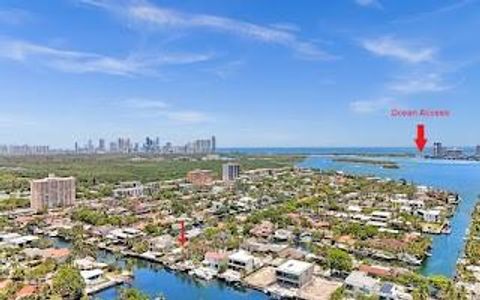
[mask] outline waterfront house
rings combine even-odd
[[[417,215],[421,217],[424,221],[429,222],[435,223],[440,221],[441,219],[440,212],[441,211],[432,209],[428,210],[421,209],[416,211]]]
[[[278,283],[282,285],[300,288],[312,280],[313,276],[314,265],[303,261],[295,260],[289,260],[276,268],[275,272],[276,278]]]
[[[222,252],[207,252],[204,257],[204,264],[214,270],[219,271],[222,266],[226,266],[228,262],[228,257],[226,253]]]
[[[154,238],[150,239],[150,247],[152,251],[164,252],[174,247],[175,243],[175,239],[170,235],[168,234],[164,234]]]
[[[255,262],[255,258],[251,254],[246,251],[242,250],[240,250],[228,256],[228,267],[231,269],[247,273],[253,271]]]
[[[101,280],[104,273],[101,269],[94,269],[92,270],[88,270],[80,271],[80,273],[82,277],[87,285],[92,285],[97,283]]]
[[[345,280],[345,286],[348,291],[354,294],[363,294],[372,295],[376,293],[378,289],[378,281],[375,279],[367,275],[366,273],[358,271],[353,271]]]

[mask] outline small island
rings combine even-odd
[[[357,163],[363,164],[367,164],[379,166],[386,169],[398,169],[399,165],[396,163],[391,161],[381,160],[376,160],[363,158],[353,157],[341,157],[339,158],[334,158],[333,161],[336,162]]]

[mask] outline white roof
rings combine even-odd
[[[387,227],[387,223],[383,222],[375,221],[369,221],[365,224],[368,225],[369,225],[377,227]]]
[[[31,242],[40,239],[36,236],[28,235],[24,236],[22,236],[15,238],[13,238],[8,240],[8,243],[17,244],[22,244],[27,242]]]
[[[439,215],[440,213],[440,211],[438,210],[429,209],[430,210],[428,210],[421,209],[417,211],[423,214],[435,215]]]
[[[128,228],[123,228],[123,232],[130,234],[137,234],[141,232],[141,231],[135,228],[130,228],[130,227]]]
[[[313,266],[312,264],[307,262],[296,260],[288,260],[288,261],[284,263],[277,268],[277,270],[282,272],[285,273],[299,275],[301,274]]]
[[[88,279],[93,278],[99,276],[103,274],[103,271],[99,269],[92,269],[94,270],[90,270],[80,271],[81,276],[85,279]]]
[[[5,241],[8,240],[20,237],[21,235],[17,233],[2,233],[4,234],[0,234],[0,239],[5,240]]]
[[[367,275],[363,272],[357,271],[353,271],[345,280],[345,284],[355,287],[362,288],[366,288],[370,290],[374,289],[377,284],[377,280]]]
[[[372,212],[372,215],[376,216],[387,217],[391,217],[391,212],[381,211],[376,211]]]
[[[234,253],[229,256],[229,259],[236,261],[243,262],[247,262],[253,260],[254,258],[249,252],[242,250],[240,250]]]
[[[359,212],[363,211],[362,210],[358,205],[351,205],[347,207],[348,211]]]

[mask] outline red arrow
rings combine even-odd
[[[425,126],[422,124],[418,124],[417,127],[417,136],[415,140],[416,145],[418,150],[421,152],[424,150],[426,143],[427,145],[427,140],[425,137]]]

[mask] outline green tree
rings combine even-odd
[[[327,251],[326,261],[329,268],[333,270],[344,271],[349,271],[353,268],[353,263],[352,259],[349,254],[345,251],[340,249],[332,248]]]
[[[343,300],[344,298],[345,291],[344,287],[339,287],[331,294],[329,300]]]
[[[124,288],[122,289],[121,289],[119,297],[120,300],[149,300],[149,297],[145,294],[138,290],[134,288]]]
[[[428,287],[425,285],[421,285],[421,286],[415,289],[412,294],[413,300],[428,300],[429,296]]]
[[[52,289],[54,294],[57,294],[66,299],[72,300],[81,298],[83,294],[85,287],[85,282],[80,274],[79,270],[70,265],[65,265],[60,268],[54,276],[52,282]]]

